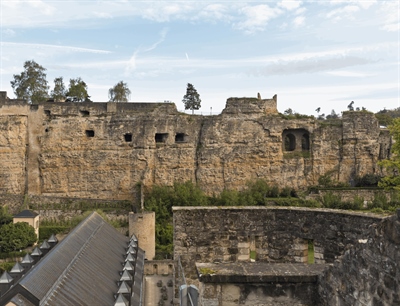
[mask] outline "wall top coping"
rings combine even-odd
[[[223,206],[225,207],[210,206],[206,207],[202,206],[181,206],[179,207],[173,206],[172,209],[173,212],[178,211],[213,211],[217,210],[234,211],[252,211],[256,210],[275,211],[300,211],[320,213],[335,214],[339,214],[357,216],[374,218],[379,219],[384,219],[390,216],[386,216],[377,214],[363,212],[348,211],[336,209],[316,208],[294,207],[289,207],[271,206],[267,207],[259,206]]]
[[[247,262],[236,262],[234,263],[196,263],[196,269],[200,281],[206,283],[243,283],[266,282],[293,283],[314,283],[318,281],[318,276],[331,264],[318,264],[284,263]]]

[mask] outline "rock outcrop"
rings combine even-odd
[[[29,105],[20,101],[4,100],[0,104],[0,172],[1,178],[0,193],[23,194],[63,197],[127,200],[135,199],[135,187],[139,182],[147,186],[154,184],[171,184],[175,181],[195,180],[207,193],[219,192],[226,188],[241,189],[249,179],[263,178],[276,185],[300,188],[316,184],[320,175],[329,175],[336,180],[350,183],[356,175],[378,172],[377,161],[388,156],[391,143],[388,131],[380,129],[374,114],[365,112],[344,112],[341,120],[321,121],[311,118],[288,119],[278,113],[276,108],[277,99],[229,98],[225,110],[219,116],[196,116],[178,113],[173,103],[48,103]]]

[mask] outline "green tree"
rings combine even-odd
[[[24,70],[21,74],[13,75],[14,80],[10,82],[15,94],[18,99],[23,99],[33,104],[37,104],[40,102],[44,102],[48,97],[48,91],[49,87],[46,78],[45,68],[35,62],[34,60],[24,62]]]
[[[130,97],[131,92],[127,84],[122,81],[120,81],[112,88],[109,89],[109,101],[112,102],[128,102]]]
[[[4,225],[0,227],[0,244],[2,252],[10,252],[22,249],[33,244],[37,239],[35,232],[33,227],[28,224],[24,222],[20,222],[16,223],[11,223]]]
[[[70,79],[69,89],[68,90],[66,94],[67,98],[68,101],[73,102],[91,102],[87,90],[87,85],[80,77],[75,79]]]
[[[185,110],[189,109],[192,110],[192,115],[194,112],[194,110],[196,110],[200,109],[201,105],[201,101],[200,96],[195,88],[192,84],[188,83],[187,86],[186,94],[184,96],[182,102],[184,103],[185,109]]]
[[[7,224],[12,222],[13,218],[11,214],[8,213],[7,208],[3,206],[4,207],[0,207],[0,226]]]
[[[391,149],[392,155],[390,159],[380,161],[379,165],[386,169],[386,176],[381,179],[378,184],[379,187],[383,187],[386,189],[395,189],[400,190],[400,118],[395,118],[397,119],[393,119],[392,124],[388,127],[391,134],[394,140]]]
[[[54,79],[54,88],[51,92],[51,93],[50,97],[54,99],[54,102],[61,102],[65,100],[66,95],[66,91],[65,86],[63,81],[63,77],[59,77]]]

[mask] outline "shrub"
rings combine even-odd
[[[26,248],[28,246],[33,245],[34,242],[36,242],[37,238],[33,227],[28,224],[24,222],[19,222],[17,223],[11,223],[4,225],[0,227],[0,240],[1,250],[4,252],[9,252]]]
[[[341,202],[340,196],[336,195],[331,192],[328,192],[323,195],[321,200],[325,208],[340,208],[342,203]]]
[[[381,178],[379,175],[373,174],[365,174],[364,176],[360,177],[361,176],[356,176],[355,179],[355,187],[377,187],[379,182]]]

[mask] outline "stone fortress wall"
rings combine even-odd
[[[332,210],[296,208],[235,207],[174,207],[174,256],[180,260],[184,268],[187,279],[200,288],[202,305],[220,305],[217,301],[229,302],[233,305],[319,305],[323,306],[378,305],[387,306],[400,304],[399,284],[400,236],[400,209],[395,216],[388,217]],[[315,264],[302,264],[307,253],[307,243],[310,239],[314,243]],[[252,250],[256,255],[255,263],[250,257]]]
[[[314,245],[314,257],[316,263],[332,263],[344,253],[346,246],[358,244],[360,239],[366,239],[369,226],[382,220],[381,216],[324,209],[292,208],[271,208],[255,206],[257,207],[173,207],[174,249],[174,258],[180,257],[188,278],[196,279],[195,262],[227,262],[250,261],[250,252],[254,252],[256,261],[274,263],[302,263],[307,262],[309,241]]]
[[[313,118],[287,119],[277,113],[277,96],[270,99],[242,98],[229,98],[222,114],[215,116],[198,116],[179,113],[173,103],[58,103],[48,102],[37,105],[30,105],[19,101],[7,99],[0,101],[0,194],[23,194],[52,197],[106,199],[135,201],[136,197],[136,187],[138,183],[148,186],[155,184],[171,185],[175,181],[194,181],[209,194],[227,189],[241,189],[249,179],[262,178],[275,185],[302,188],[315,184],[321,175],[330,174],[334,180],[350,182],[356,175],[379,172],[377,161],[388,156],[391,144],[390,137],[387,130],[381,130],[373,114],[365,112],[344,112],[341,120],[319,122]]]

